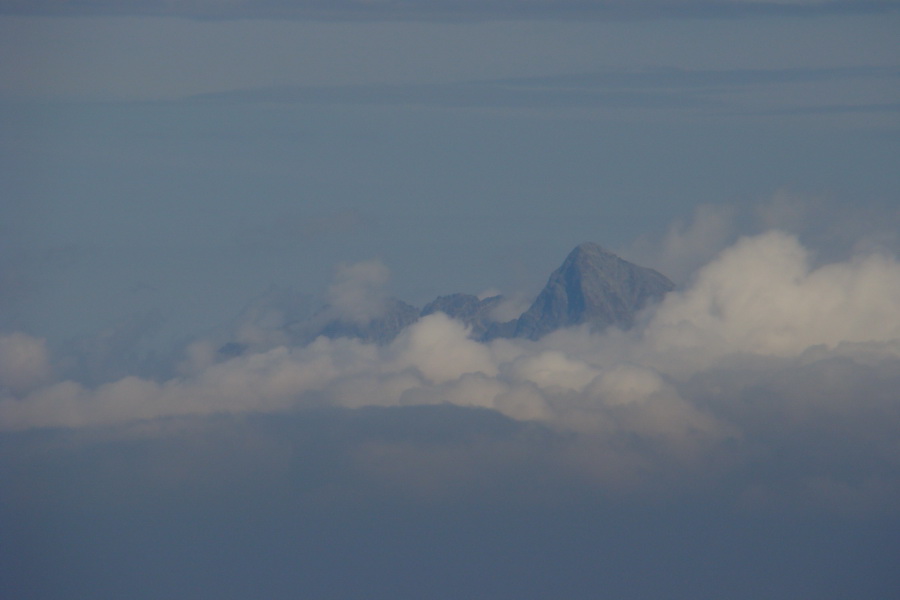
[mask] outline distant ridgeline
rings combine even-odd
[[[380,315],[363,322],[333,317],[336,312],[327,306],[308,319],[288,326],[289,335],[299,344],[308,344],[321,335],[331,338],[348,337],[381,344],[389,343],[405,328],[425,316],[439,311],[470,326],[472,339],[485,341],[497,338],[524,338],[535,340],[557,329],[585,324],[598,331],[613,325],[625,329],[633,325],[636,314],[643,308],[659,300],[675,286],[669,279],[655,270],[635,265],[593,243],[583,243],[574,249],[551,275],[546,285],[529,308],[516,319],[499,322],[492,316],[503,301],[501,295],[480,299],[474,295],[459,293],[439,297],[420,310],[398,299],[388,299]],[[243,349],[240,344],[228,343],[220,350],[227,354],[240,354]]]

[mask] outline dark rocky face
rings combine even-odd
[[[589,323],[600,329],[613,325],[626,328],[631,326],[638,311],[659,299],[675,285],[666,277],[654,270],[638,266],[624,260],[593,243],[584,243],[574,249],[559,268],[552,273],[547,284],[532,305],[517,321],[514,336],[536,339],[559,328]]]
[[[383,344],[391,342],[402,330],[423,317],[440,311],[470,327],[472,339],[484,340],[518,337],[537,339],[557,329],[585,324],[599,330],[613,325],[625,329],[633,325],[637,312],[658,300],[675,287],[669,279],[656,271],[633,264],[593,243],[582,243],[571,252],[560,267],[552,273],[547,284],[528,310],[515,320],[497,323],[492,317],[492,311],[504,300],[500,295],[482,299],[470,294],[457,293],[439,297],[420,310],[397,299],[388,299],[381,315],[363,323],[331,317],[329,307],[325,307],[311,319],[291,326],[293,337],[300,343],[309,343],[320,335],[331,338],[348,337]]]

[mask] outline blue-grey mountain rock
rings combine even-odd
[[[655,270],[635,265],[593,243],[583,243],[574,249],[559,268],[552,273],[547,284],[529,309],[517,319],[513,337],[537,339],[556,329],[590,323],[594,329],[602,329],[612,325],[627,328],[633,325],[636,313],[661,298],[675,287],[670,280]]]
[[[459,293],[439,297],[420,310],[398,299],[388,299],[382,312],[366,322],[340,316],[335,308],[326,306],[309,319],[294,323],[287,328],[295,343],[306,344],[321,336],[332,338],[347,337],[380,344],[390,343],[405,328],[427,315],[440,311],[470,327],[472,339],[484,341],[493,339],[522,337],[535,340],[557,329],[586,324],[597,330],[615,326],[625,329],[631,326],[640,310],[659,300],[675,286],[671,281],[657,271],[635,265],[593,243],[584,243],[574,249],[559,268],[552,273],[547,284],[528,310],[516,319],[504,322],[495,321],[492,315],[503,299],[500,295],[482,299],[474,295]],[[244,349],[236,344],[226,344],[219,351],[224,355],[238,354]]]
[[[457,293],[439,297],[425,306],[419,315],[423,317],[437,312],[441,312],[452,318],[460,321],[471,328],[470,336],[476,339],[481,339],[492,326],[497,325],[491,315],[492,311],[502,302],[502,296],[494,296],[482,299],[470,294]]]

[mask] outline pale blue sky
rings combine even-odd
[[[4,203],[10,278],[3,325],[58,339],[92,332],[141,311],[162,310],[173,333],[228,320],[247,301],[273,283],[320,295],[337,262],[381,258],[393,272],[393,292],[415,304],[452,291],[532,293],[572,246],[587,239],[624,251],[639,234],[661,234],[674,218],[689,218],[694,205],[764,203],[780,190],[884,207],[895,201],[897,186],[898,17],[894,12],[822,15],[585,20],[523,19],[514,11],[498,19],[449,22],[426,11],[418,21],[190,20],[167,17],[1,17],[0,95],[3,99]]]
[[[468,598],[754,598],[898,598],[900,315],[900,17],[896,1],[612,0],[250,1],[0,1],[0,596],[55,598]],[[323,339],[293,347],[283,325],[321,306],[338,266],[362,263],[341,273],[392,275],[386,291],[420,307],[442,293],[499,291],[527,303],[575,245],[591,240],[673,277],[680,286],[627,333],[566,330],[539,341],[474,342],[459,325],[437,314],[420,321],[387,347]],[[250,348],[242,357],[215,353],[231,339]]]

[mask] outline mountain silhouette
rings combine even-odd
[[[352,338],[372,343],[389,344],[401,331],[421,318],[439,312],[464,323],[469,329],[472,339],[483,341],[500,338],[524,338],[536,340],[553,331],[567,327],[586,325],[597,331],[613,326],[626,329],[632,326],[639,311],[656,302],[675,287],[669,279],[655,270],[633,264],[594,243],[583,243],[576,247],[550,276],[548,282],[529,308],[516,319],[504,322],[496,321],[493,316],[504,300],[500,295],[481,299],[471,294],[458,293],[438,297],[421,310],[395,298],[386,299],[375,316],[367,320],[350,319],[328,304],[308,319],[293,322],[284,329],[295,344],[306,345],[322,335],[328,338]],[[248,348],[246,344],[228,342],[219,349],[220,354],[230,357],[244,353]]]
[[[593,243],[583,243],[576,247],[567,257],[561,266],[552,273],[546,285],[528,310],[517,319],[512,337],[539,338],[556,329],[590,323],[594,329],[603,329],[609,326],[632,327],[637,312],[651,303],[659,300],[676,286],[667,278],[654,270],[633,264]]]

